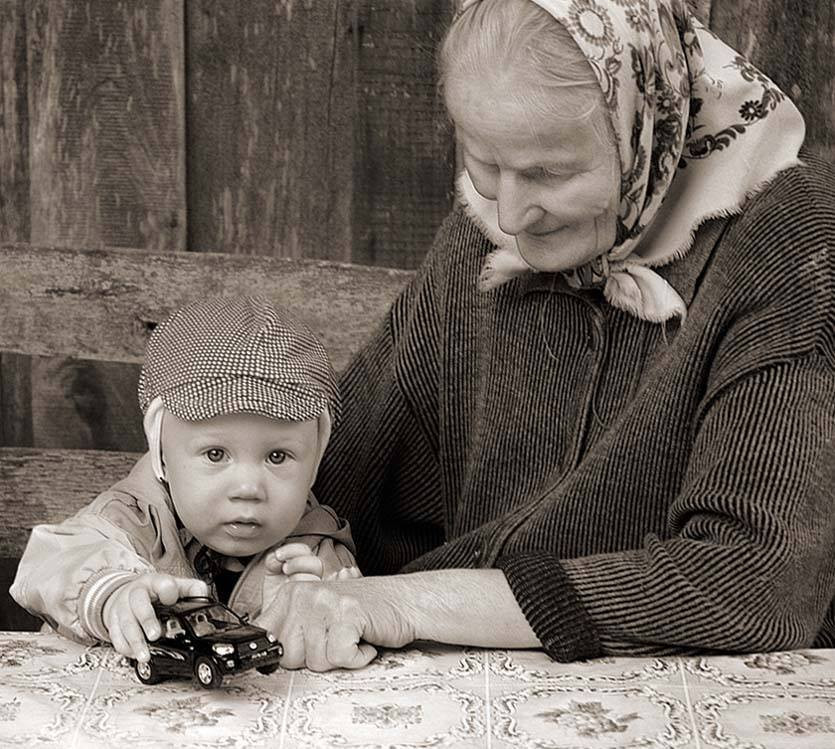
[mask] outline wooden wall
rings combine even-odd
[[[66,247],[111,247],[320,258],[404,268],[417,266],[450,203],[455,149],[434,85],[433,54],[452,11],[452,0],[166,0],[0,0],[0,240]],[[142,450],[143,441],[135,398],[136,365],[0,354],[0,445]],[[830,158],[834,155],[835,9],[831,0],[691,0],[699,15],[722,37],[753,60],[794,97],[807,118],[809,146]]]

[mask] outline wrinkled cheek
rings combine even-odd
[[[595,219],[595,232],[596,240],[595,255],[600,255],[610,250],[614,245],[616,238],[617,216],[614,210],[610,209]]]
[[[594,218],[569,225],[557,232],[542,238],[533,237],[529,235],[518,235],[517,240],[520,253],[525,261],[533,268],[546,272],[556,272],[569,270],[584,264],[598,255],[599,232],[595,228]]]
[[[561,189],[548,196],[548,201],[542,206],[546,210],[564,226],[582,224],[592,228],[595,220],[599,221],[605,216],[616,211],[617,203],[617,193],[613,191],[609,182],[597,179],[584,181],[580,180]]]

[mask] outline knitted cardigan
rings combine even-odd
[[[821,163],[808,158],[805,165],[781,173],[735,217],[710,220],[699,229],[690,253],[660,271],[689,304],[686,321],[662,327],[612,308],[597,290],[571,290],[558,275],[534,272],[487,293],[476,290],[482,259],[493,247],[460,208],[452,210],[418,274],[393,305],[376,334],[341,376],[345,411],[320,470],[316,493],[350,521],[366,575],[446,568],[498,567],[502,569],[524,615],[551,657],[565,661],[607,654],[654,654],[716,650],[750,652],[835,644],[835,276],[835,176]]]

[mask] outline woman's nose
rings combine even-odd
[[[510,174],[501,176],[498,183],[497,198],[498,220],[500,228],[507,234],[518,235],[543,217],[544,211],[532,200],[528,190],[515,175]]]

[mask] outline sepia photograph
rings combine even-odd
[[[0,582],[0,747],[205,749],[236,748],[828,749],[835,746],[835,3],[831,0],[0,0]]]

